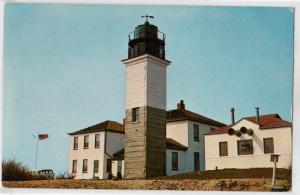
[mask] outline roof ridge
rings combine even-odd
[[[268,114],[258,115],[261,117],[274,115],[279,117],[280,118],[281,118],[278,113],[272,113]],[[256,115],[251,116],[244,117],[241,119],[249,118],[256,117]]]
[[[189,110],[184,110],[200,116],[214,121],[220,123],[222,122],[220,122],[215,120],[209,117],[199,114]],[[226,124],[225,123],[225,125],[226,125]]]
[[[194,118],[198,117],[202,118],[199,120],[206,120],[206,121],[211,123],[215,123],[215,126],[224,126],[228,125],[217,120],[211,118],[207,116],[199,114],[199,113],[194,112],[187,109],[174,109],[166,111],[172,115],[172,112],[176,112],[176,111],[181,113],[182,114],[181,118],[184,119],[190,120],[191,117]],[[190,116],[189,116],[189,114],[194,115],[196,116]],[[174,116],[169,116],[172,117]]]
[[[96,129],[98,130],[114,130],[114,128],[108,128],[110,123],[114,123],[111,125],[120,125],[123,130],[123,124],[120,123],[116,121],[106,120],[105,121],[92,125],[89,126],[85,128],[80,129],[74,132],[68,133],[69,135],[76,134],[80,132],[89,131],[92,129],[98,128]]]
[[[245,117],[232,124],[228,125],[224,127],[220,127],[214,130],[215,131],[210,131],[204,135],[218,134],[222,133],[226,133],[227,130],[238,123],[243,120],[246,120],[252,123],[259,125],[260,125],[259,129],[267,129],[281,127],[287,127],[292,125],[292,123],[288,121],[282,119],[279,114],[275,113],[271,113],[271,114],[260,115],[260,117],[264,117],[260,123],[261,124],[258,124],[256,120],[254,120],[256,116]],[[261,122],[264,121],[263,123]]]

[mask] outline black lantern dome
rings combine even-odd
[[[159,31],[157,27],[158,26],[153,25],[148,22],[148,18],[147,18],[144,24],[138,25],[135,29],[135,31],[129,34],[128,53],[128,59],[132,58],[146,54],[149,54],[157,57],[163,59],[165,59],[165,34]],[[149,17],[148,15],[144,17]]]

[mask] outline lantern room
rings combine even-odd
[[[128,59],[132,58],[146,54],[149,54],[162,59],[165,59],[165,34],[159,31],[157,27],[157,26],[150,24],[147,19],[144,24],[138,25],[133,32],[129,34],[128,53]]]

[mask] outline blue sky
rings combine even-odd
[[[167,79],[167,108],[172,110],[180,99],[184,99],[187,109],[226,123],[230,123],[230,108],[235,106],[237,119],[255,114],[255,107],[260,106],[262,114],[277,113],[287,120],[291,121],[293,68],[293,10],[288,8],[224,7],[184,6],[143,6],[121,5],[84,5],[42,4],[5,4],[4,43],[4,87],[3,154],[4,159],[15,158],[22,161],[30,167],[34,166],[35,143],[32,134],[37,131],[49,134],[49,139],[40,141],[39,145],[38,168],[53,168],[56,173],[67,171],[68,155],[68,133],[109,119],[121,122],[124,115],[125,86],[124,67],[120,60],[127,58],[128,33],[133,31],[134,27],[144,22],[140,16],[146,14],[154,15],[155,19],[150,21],[166,34],[166,58],[172,62],[168,68]]]

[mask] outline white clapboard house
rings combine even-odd
[[[166,165],[166,175],[172,175],[187,172],[205,170],[205,153],[204,134],[205,134],[214,129],[225,126],[226,125],[217,121],[203,116],[185,109],[185,105],[183,101],[177,104],[177,109],[167,111],[167,117],[166,132],[167,142]],[[185,151],[183,148],[180,150],[170,147],[172,141],[176,142],[186,147]],[[168,143],[170,144],[168,147]]]
[[[69,161],[69,174],[75,175],[75,179],[90,179],[94,178],[107,179],[110,172],[114,177],[118,177],[118,172],[123,178],[124,174],[124,127],[122,124],[112,121],[107,121],[69,134],[70,136]],[[177,109],[167,111],[166,140],[166,174],[171,175],[188,172],[195,171],[205,170],[205,156],[204,135],[214,129],[225,126],[224,124],[185,109],[184,101],[177,104]]]
[[[289,122],[284,120],[277,114],[273,114],[259,115],[259,108],[256,108],[257,110],[256,116],[245,117],[236,122],[234,120],[234,109],[232,109],[232,124],[224,127],[219,128],[209,132],[205,136],[205,156],[206,170],[230,168],[243,168],[266,167],[271,167],[274,165],[270,160],[270,154],[276,154],[280,155],[277,167],[282,168],[288,168],[291,166],[292,150],[292,124]]]
[[[69,133],[70,137],[69,148],[69,168],[68,172],[76,177],[74,178],[76,179],[107,178],[112,171],[112,162],[113,154],[125,147],[124,146],[124,130],[123,125],[117,122],[111,121],[106,121],[99,124],[92,126],[86,128],[72,133]]]

